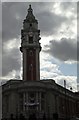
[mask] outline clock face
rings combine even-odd
[[[32,37],[33,36],[33,32],[29,32],[29,36]]]

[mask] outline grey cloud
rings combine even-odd
[[[18,7],[18,11],[21,12],[20,14],[22,14],[22,13],[20,9],[21,9],[19,5],[21,3],[16,4],[18,3],[14,4],[16,3],[5,3],[7,4],[3,3],[2,8],[2,36],[3,42],[8,42],[6,41],[14,38],[18,38],[18,37],[20,34],[21,27],[22,23],[20,22],[22,22],[22,18],[21,17],[18,19],[17,20],[16,15],[18,15],[17,10]]]
[[[30,3],[26,3],[22,2],[23,3],[17,2],[11,3],[7,2],[9,3],[3,3],[2,6],[2,33],[3,41],[4,43],[6,39],[7,42],[7,40],[15,38],[18,38],[19,34],[20,36],[20,31],[22,27],[22,23],[26,16],[27,12],[28,6]],[[39,26],[42,32],[40,33],[44,35],[49,35],[54,33],[57,32],[58,28],[60,27],[62,23],[66,21],[66,17],[63,17],[50,12],[50,11],[52,8],[54,4],[53,2],[51,3],[43,3],[39,2],[41,3],[31,3],[34,11],[34,15],[36,16],[39,21]]]
[[[66,61],[71,60],[77,61],[77,46],[75,41],[74,43],[75,39],[72,39],[68,38],[70,39],[64,38],[63,38],[59,41],[54,40],[50,41],[50,45],[45,47],[49,47],[49,49],[43,51],[50,53],[49,54],[51,55],[62,61]]]
[[[19,70],[20,72],[21,66],[21,61],[20,63],[21,58],[20,55],[21,57],[19,50],[17,49],[11,49],[13,50],[6,52],[8,53],[4,52],[3,51],[2,62],[2,76],[6,76],[7,74],[13,70],[18,71]]]
[[[0,1],[0,77],[2,74],[2,6]]]
[[[76,38],[78,39],[77,42],[77,59],[79,62],[79,36]],[[77,61],[77,83],[79,83],[79,63]]]
[[[71,11],[75,13],[77,9],[77,3],[75,2],[65,2],[64,5],[62,1],[60,4],[60,6],[63,11],[64,9],[66,13],[66,11]]]
[[[79,0],[42,0],[44,1],[40,0],[37,0],[37,2],[77,2]],[[28,2],[28,0],[0,0],[3,2]],[[29,2],[36,2],[36,0],[29,0]]]
[[[58,31],[58,29],[62,24],[63,23],[68,19],[65,17],[60,16],[50,12],[46,11],[43,12],[38,14],[39,21],[39,25],[41,29],[41,34],[42,34],[46,36],[56,34]]]
[[[22,2],[4,2],[6,3],[2,3],[2,42],[5,43],[3,42],[7,43],[7,41],[12,40],[15,38],[18,38],[20,36],[20,32],[22,28],[23,22],[23,21],[25,18],[27,14],[27,11],[29,4],[32,4],[32,9],[33,7],[34,14],[39,23],[39,27],[41,31],[41,35],[45,35],[47,36],[52,34],[56,34],[58,29],[60,28],[61,24],[67,20],[67,18],[62,16],[57,15],[53,12],[52,14],[50,11],[55,3],[51,2],[52,3],[47,3],[39,2],[41,3],[35,2],[36,3]],[[3,68],[2,73],[3,71],[3,76],[7,75],[7,74],[13,70],[17,70],[16,71],[20,70],[21,66],[20,62],[18,62],[18,59],[22,59],[20,57],[20,52],[17,47],[16,49],[13,50],[8,53],[8,51],[4,49],[3,55],[2,57],[3,61],[2,65]],[[58,56],[58,54],[55,49],[56,49],[54,45],[54,56]],[[51,48],[50,52],[52,50]],[[63,4],[65,4],[64,2]],[[55,54],[56,52],[56,55]],[[18,57],[20,58],[17,58]]]
[[[77,83],[76,83],[76,78],[74,76],[72,77],[71,76],[68,76],[68,77],[67,76],[63,76],[63,77],[61,76],[60,79],[57,80],[57,82],[59,85],[62,85],[64,87],[64,80],[66,80],[66,88],[70,90],[71,86],[73,91],[76,91],[77,90]],[[71,79],[69,79],[68,77],[71,77]],[[71,80],[72,79],[72,80]]]

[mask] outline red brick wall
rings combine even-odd
[[[26,73],[27,77],[27,80],[36,80],[36,50],[35,49],[31,49],[29,50],[28,48],[27,53],[27,75]],[[32,63],[32,68],[31,66]],[[31,54],[31,52],[32,52],[32,53]]]

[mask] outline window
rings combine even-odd
[[[43,100],[41,100],[41,109],[44,110],[45,108],[45,101]]]
[[[32,27],[32,24],[30,24],[30,27]]]
[[[34,103],[35,101],[35,93],[31,92],[33,93],[29,93],[29,101],[30,103]]]
[[[34,51],[30,50],[29,55],[32,56],[33,56],[33,52]]]
[[[32,44],[33,42],[33,37],[29,37],[29,43]]]
[[[45,95],[44,93],[41,93],[41,98],[44,99]]]
[[[33,69],[33,65],[31,63],[29,66],[29,70],[32,71]]]

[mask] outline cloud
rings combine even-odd
[[[57,76],[58,75],[62,75],[61,70],[60,72],[59,66],[55,63],[53,63],[53,59],[52,61],[50,55],[46,54],[43,52],[41,52],[40,58],[41,56],[40,63],[40,75],[41,79],[45,79],[44,78],[46,79],[51,78],[52,80],[52,78]]]
[[[20,3],[16,4],[18,3],[14,4],[16,3],[3,3],[2,6],[2,22],[3,20],[2,25],[2,36],[3,42],[7,42],[9,40],[16,38],[18,38],[20,34],[22,22],[23,20],[22,21],[22,16],[19,16],[24,14],[22,13],[23,11],[20,5],[22,5]]]
[[[2,6],[0,1],[0,76],[2,76]]]
[[[43,78],[47,79],[51,79],[55,77],[60,74],[62,74],[60,70],[59,71],[59,66],[55,64],[54,64],[50,61],[48,61],[42,60],[42,63],[40,71],[42,71],[40,73],[41,75],[41,79],[45,79]],[[42,65],[43,65],[43,66],[42,67]]]
[[[30,3],[28,2],[16,2],[16,1],[14,2],[2,3],[2,34],[3,50],[3,54],[2,58],[3,62],[2,63],[3,67],[2,71],[3,75],[3,77],[7,78],[16,77],[20,74],[21,68],[21,55],[18,47],[20,46],[20,32],[22,28],[23,24],[23,20],[24,20],[27,14],[27,10]],[[73,24],[72,23],[72,27],[66,25],[71,25],[72,21],[72,19],[70,19],[70,16],[67,18],[64,13],[65,13],[65,9],[67,5],[61,6],[62,5],[58,6],[61,7],[63,12],[59,11],[62,13],[60,14],[59,14],[56,12],[54,12],[55,8],[54,7],[55,4],[59,4],[54,2],[47,3],[39,2],[38,3],[34,2],[36,3],[32,3],[31,2],[34,13],[35,16],[38,21],[40,30],[41,30],[41,36],[46,37],[51,36],[49,35],[53,36],[52,39],[54,39],[54,37],[58,37],[60,33],[59,32],[61,31],[61,27],[64,23],[65,25],[66,26],[72,28],[73,26]],[[60,76],[64,76],[63,79],[66,79],[67,76],[62,75],[61,70],[60,72],[59,66],[52,62],[51,60],[49,61],[50,55],[53,56],[63,61],[70,60],[68,59],[75,60],[76,57],[74,49],[75,51],[76,49],[76,43],[70,42],[71,41],[75,40],[76,39],[70,40],[72,39],[63,38],[59,38],[61,39],[59,42],[54,40],[50,42],[49,46],[47,46],[49,49],[49,51],[48,51],[46,47],[46,52],[49,52],[49,56],[44,54],[41,57],[41,79],[44,78],[56,78],[63,84],[61,79]],[[71,34],[66,28],[64,32],[64,28],[62,26],[63,34],[64,35],[66,31],[71,35]],[[69,5],[66,10],[67,13],[69,9],[70,11],[72,7],[71,4],[69,8]],[[72,10],[73,16],[75,16],[75,11],[73,12]],[[59,77],[60,79],[60,80],[58,79]],[[61,3],[64,4],[66,3]],[[43,53],[43,51],[41,52]],[[46,60],[47,58],[47,62]],[[44,44],[44,41],[43,42]]]
[[[11,39],[18,38],[20,36],[20,32],[22,28],[22,23],[26,16],[27,12],[28,6],[30,3],[20,2],[9,2],[7,3],[8,2],[2,4],[2,31],[3,42],[4,42]],[[40,33],[43,35],[47,35],[45,36],[50,35],[56,33],[57,33],[58,27],[59,29],[62,24],[63,23],[68,20],[67,19],[65,16],[58,15],[53,12],[55,11],[51,12],[51,11],[55,3],[51,2],[52,3],[43,3],[39,2],[41,3],[31,3],[32,5],[32,7],[35,12],[35,14],[39,21],[39,25],[40,27],[42,32]]]
[[[53,56],[62,61],[77,61],[77,44],[75,39],[67,38],[69,39],[65,38],[62,38],[62,39],[58,41],[56,40],[51,40],[49,45],[46,45],[45,48],[44,52],[48,52],[51,56]]]
[[[66,24],[67,27],[67,28],[70,27],[71,26],[67,26],[68,25],[72,24],[71,28],[73,26],[72,22],[73,18],[71,21],[70,16],[70,14],[68,19],[64,13],[65,11],[65,6],[68,6],[65,4],[68,4],[68,3],[61,3],[61,4],[53,2],[49,3],[41,2],[36,2],[32,3],[26,2],[4,2],[6,3],[2,3],[2,22],[3,20],[2,25],[2,34],[3,42],[7,42],[7,41],[12,39],[17,38],[20,36],[20,32],[22,28],[22,23],[26,16],[27,12],[27,11],[29,4],[32,4],[32,7],[34,11],[34,15],[36,16],[36,19],[38,19],[39,25],[41,32],[41,36],[46,36],[50,35],[57,36],[59,31],[61,31],[61,26],[64,24]],[[77,9],[73,6],[75,6],[74,3],[69,3],[67,10],[69,10],[65,13],[69,14],[68,13],[71,9],[72,10],[72,8]],[[56,14],[59,12],[53,12],[58,8],[53,7],[56,5],[54,4],[58,4],[59,9],[61,13],[62,14]],[[64,34],[66,33],[67,29],[64,31],[63,30]],[[76,15],[74,14],[73,11],[71,11],[73,14],[74,17]],[[70,32],[68,31],[69,33],[70,35]],[[63,13],[62,11],[63,8]],[[64,5],[64,9],[63,7]]]
[[[44,1],[40,0],[28,0],[30,1],[26,0],[15,0],[17,1],[13,0],[1,0],[1,2],[77,2],[79,0],[42,0]]]
[[[60,70],[60,68],[59,64],[57,64],[53,63],[53,59],[52,61],[50,55],[43,53],[42,54],[42,58],[40,62],[41,62],[41,73],[40,71],[41,76],[41,80],[44,79],[51,79],[55,80],[56,83],[64,87],[64,80],[66,80],[66,88],[70,90],[71,86],[72,87],[72,91],[77,91],[77,76],[64,75]]]
[[[61,9],[65,11],[66,12],[70,12],[70,11],[74,13],[76,13],[77,7],[77,3],[76,2],[72,2],[68,1],[70,2],[65,2],[65,3],[64,5],[62,1],[60,4]]]
[[[56,34],[59,27],[61,27],[62,24],[66,21],[66,17],[63,17],[59,15],[54,14],[56,13],[47,12],[49,11],[45,11],[43,12],[38,14],[39,22],[40,20],[39,25],[40,27],[42,32],[40,33],[45,36]]]
[[[72,91],[77,91],[77,77],[75,76],[68,76],[62,75],[60,76],[59,74],[58,76],[54,78],[58,84],[62,85],[64,88],[64,79],[66,82],[66,88],[69,89],[72,87]]]
[[[21,2],[23,3],[15,2],[10,3],[12,2],[4,2],[6,3],[2,3],[2,32],[3,52],[2,61],[3,59],[2,65],[3,69],[2,67],[2,75],[4,76],[8,75],[10,71],[17,70],[15,71],[22,69],[20,68],[21,66],[19,61],[18,63],[18,59],[22,59],[21,58],[20,52],[17,45],[20,43],[20,32],[22,28],[23,22],[24,18],[25,19],[27,12],[28,7],[30,3]],[[54,3],[32,3],[32,7],[34,8],[34,11],[38,11],[35,14],[40,22],[39,25],[41,29],[43,35],[45,32],[47,36],[48,33],[49,34],[51,34],[56,31],[56,30],[65,19],[65,18],[54,14],[54,13],[51,12],[52,6],[53,8]],[[52,27],[51,29],[51,25],[52,23]],[[39,8],[39,12],[38,10]],[[16,38],[16,42],[15,40]],[[16,47],[13,47],[14,46]]]
[[[2,76],[5,76],[14,70],[17,71],[19,70],[20,72],[21,66],[21,56],[19,51],[16,47],[16,49],[12,49],[12,51],[10,48],[10,51],[3,51],[2,60]]]

